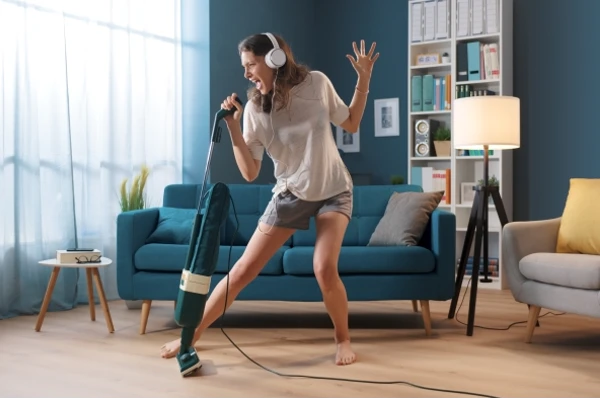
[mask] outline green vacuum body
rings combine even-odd
[[[181,375],[185,377],[190,375],[201,368],[202,364],[194,348],[193,338],[195,329],[202,321],[206,302],[210,290],[211,280],[215,270],[219,255],[220,237],[220,230],[229,213],[230,197],[229,188],[224,184],[219,182],[207,191],[205,207],[202,207],[203,192],[201,193],[199,210],[194,221],[186,263],[182,272],[175,312],[175,322],[182,327],[180,350],[177,355]]]

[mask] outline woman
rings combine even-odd
[[[250,36],[239,43],[239,51],[246,78],[254,84],[248,91],[248,102],[245,109],[235,101],[236,93],[224,99],[221,108],[237,110],[225,119],[232,142],[236,162],[244,178],[251,183],[258,176],[264,151],[272,158],[277,182],[273,190],[274,194],[244,252],[229,273],[228,307],[246,285],[255,278],[273,255],[297,229],[308,229],[311,216],[316,220],[317,237],[313,259],[314,272],[323,296],[324,303],[334,326],[334,335],[337,348],[335,360],[337,365],[352,364],[357,358],[351,347],[348,323],[348,303],[345,288],[338,274],[337,264],[343,238],[352,213],[352,180],[338,152],[331,130],[331,122],[354,134],[358,130],[365,107],[373,65],[380,53],[373,56],[375,42],[367,54],[362,40],[360,49],[353,43],[356,58],[346,55],[359,76],[350,106],[345,105],[326,76],[322,73],[296,63],[289,47],[282,38],[267,33]],[[223,313],[227,287],[227,277],[214,288],[207,302],[202,322],[196,330],[194,341]],[[160,353],[165,359],[175,356],[179,350],[180,339],[164,344]],[[239,125],[243,115],[244,130]]]

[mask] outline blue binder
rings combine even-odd
[[[467,43],[468,63],[468,81],[481,80],[480,67],[480,43],[481,42],[477,41]]]
[[[423,76],[422,81],[422,111],[434,111],[434,102],[435,88],[433,75],[428,74]]]
[[[422,76],[418,75],[412,77],[411,97],[411,112],[419,112],[423,111],[422,94],[423,96],[423,87]]]

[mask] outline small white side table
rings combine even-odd
[[[92,279],[93,276],[95,283],[99,298],[104,314],[109,333],[114,333],[114,328],[108,305],[106,299],[105,294],[99,273],[98,268],[106,267],[112,264],[112,260],[108,257],[102,256],[100,263],[89,263],[85,264],[71,263],[59,263],[56,258],[44,260],[39,262],[41,265],[53,267],[53,269],[43,301],[41,309],[36,322],[35,331],[40,331],[51,299],[56,282],[61,268],[82,268],[86,271],[89,306],[91,320],[95,322],[95,306]]]

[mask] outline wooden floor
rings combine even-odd
[[[343,367],[332,365],[333,343],[331,325],[322,304],[263,302],[237,302],[226,315],[225,331],[246,354],[265,367],[281,373],[383,381],[404,381],[433,388],[472,392],[501,397],[594,397],[600,395],[600,320],[573,315],[543,316],[530,344],[523,343],[524,323],[505,330],[476,329],[473,337],[466,337],[466,326],[447,318],[449,302],[431,304],[434,334],[425,338],[420,315],[413,312],[410,302],[350,303],[350,320],[354,344],[359,360],[355,365]],[[179,332],[173,321],[173,303],[153,303],[146,335],[138,335],[140,310],[127,310],[123,301],[110,302],[116,332],[109,335],[100,307],[96,306],[96,322],[90,321],[88,308],[84,305],[72,311],[48,313],[40,333],[34,331],[35,315],[0,321],[0,386],[3,397],[332,397],[471,397],[464,394],[424,390],[405,384],[380,385],[376,384],[280,377],[253,364],[231,344],[218,327],[208,331],[201,341],[199,349],[204,365],[198,376],[181,378],[176,359],[167,360],[159,358],[159,349],[163,342],[178,338]],[[526,320],[527,307],[514,302],[509,293],[480,290],[476,324],[488,327],[503,328],[514,322]],[[459,320],[467,322],[468,296],[459,312]]]

